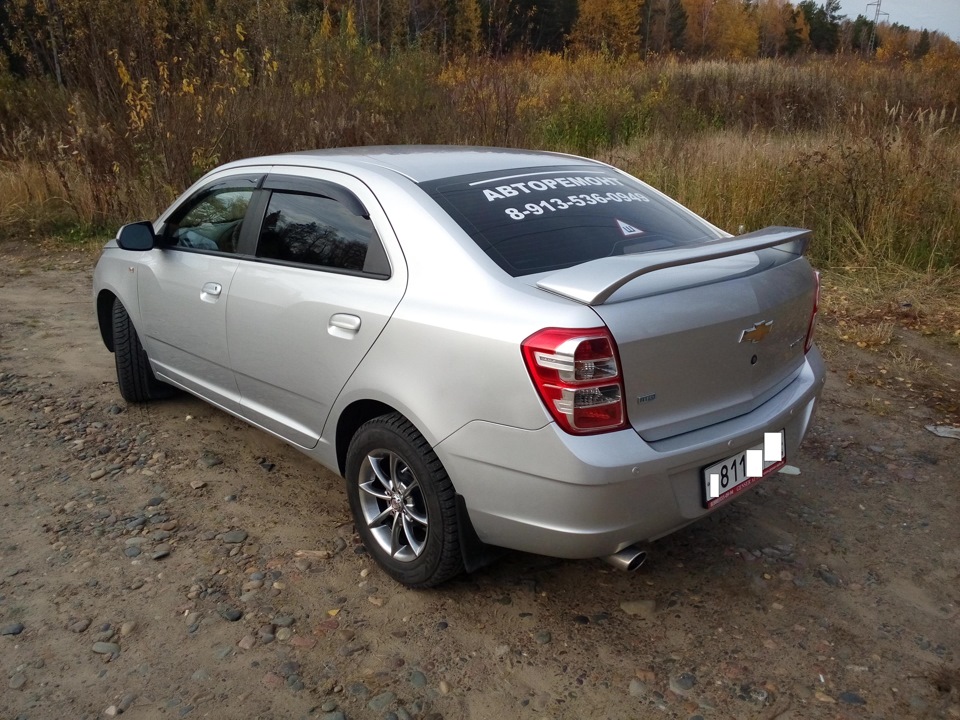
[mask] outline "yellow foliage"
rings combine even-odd
[[[344,21],[341,28],[341,32],[348,41],[351,46],[356,45],[358,41],[358,36],[356,28],[354,12],[351,6],[346,12]]]
[[[759,49],[761,54],[765,56],[776,56],[779,52],[780,48],[785,44],[787,36],[787,22],[791,13],[791,7],[786,4],[786,0],[761,0],[756,6],[756,12],[759,34]]]
[[[321,20],[319,33],[321,38],[328,39],[333,35],[332,21],[331,17],[325,6],[324,8]]]
[[[924,72],[937,76],[941,75],[945,77],[950,75],[954,78],[960,77],[960,47],[951,44],[936,48],[925,56],[921,62]]]
[[[576,47],[591,51],[609,51],[617,55],[635,54],[639,48],[638,32],[641,12],[645,0],[638,0],[634,2],[621,0],[579,0],[579,15],[571,33],[571,41]]]
[[[247,58],[246,54],[243,49],[238,48],[233,52],[234,66],[234,74],[239,84],[243,87],[249,87],[252,77],[252,73],[248,67]]]
[[[149,78],[141,78],[138,87],[134,82],[125,64],[120,58],[117,50],[111,50],[110,54],[114,62],[122,88],[125,90],[124,103],[127,109],[128,129],[136,133],[142,132],[152,117],[155,103]]]
[[[127,89],[125,100],[128,110],[129,127],[136,133],[142,132],[153,116],[154,100],[150,80],[146,78],[141,78],[139,87],[135,87],[131,84]]]
[[[314,89],[318,92],[323,89],[326,83],[326,65],[322,58],[318,58],[315,62],[314,82],[313,85]],[[305,88],[303,94],[307,94],[310,90],[308,85],[304,84]]]
[[[160,85],[160,93],[163,95],[168,95],[170,90],[170,84],[169,69],[166,62],[158,61],[157,64],[157,69]]]
[[[697,54],[704,54],[719,58],[740,59],[756,57],[759,47],[759,30],[757,18],[741,0],[681,0],[687,15],[687,23],[685,31],[687,49]]]
[[[262,67],[265,75],[269,78],[273,77],[276,73],[279,67],[279,63],[273,56],[270,50],[266,49],[263,54],[261,59],[262,61]]]
[[[117,72],[120,80],[121,86],[125,88],[132,85],[132,79],[124,63],[119,58],[118,51],[114,49],[109,52],[114,61]]]
[[[480,50],[481,32],[481,11],[477,0],[461,0],[455,5],[454,30],[454,41],[457,50],[473,55]]]
[[[758,30],[756,18],[746,5],[738,0],[716,0],[710,30],[708,34],[711,54],[718,57],[733,59],[744,59],[756,57],[758,50]]]
[[[191,161],[196,171],[205,172],[217,166],[220,162],[220,157],[214,148],[195,147],[191,153]]]

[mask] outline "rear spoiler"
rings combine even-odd
[[[774,226],[739,236],[728,238],[691,248],[684,247],[666,250],[601,258],[552,273],[537,282],[539,288],[591,306],[604,304],[618,289],[639,276],[659,270],[718,259],[774,247],[790,245],[779,249],[798,256],[803,255],[811,237],[811,230]]]

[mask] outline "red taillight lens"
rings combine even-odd
[[[565,431],[575,434],[584,434],[616,430],[625,427],[626,422],[623,399],[624,391],[615,344],[608,330],[601,327],[588,329],[571,329],[549,328],[537,332],[522,343],[523,356],[529,373],[542,399],[551,415]]]
[[[815,282],[815,291],[814,300],[804,346],[804,352],[807,353],[812,347],[818,311],[819,305],[821,284],[820,283],[820,273],[814,270]]]

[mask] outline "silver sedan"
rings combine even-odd
[[[609,165],[570,155],[498,149],[426,146],[357,148],[277,155],[228,163],[200,179],[154,222],[126,224],[106,247],[96,268],[93,294],[104,344],[115,354],[120,394],[129,402],[146,402],[182,389],[275,435],[344,477],[357,531],[371,554],[388,574],[411,587],[429,586],[485,564],[503,547],[565,558],[603,557],[625,569],[642,564],[646,544],[693,522],[783,467],[809,428],[826,373],[813,339],[819,291],[818,276],[804,257],[809,231],[777,226],[733,238],[641,181]]]

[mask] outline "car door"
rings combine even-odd
[[[301,169],[297,176],[271,173],[264,182],[258,201],[262,222],[253,258],[241,262],[232,281],[227,325],[228,348],[240,393],[241,413],[250,420],[305,448],[316,446],[333,402],[393,313],[405,290],[405,268],[391,267],[382,238],[392,232],[381,207],[367,187],[354,177],[331,171]]]
[[[264,174],[249,173],[213,179],[177,205],[161,219],[158,247],[146,254],[138,275],[138,291],[141,312],[143,343],[160,378],[182,386],[229,410],[236,411],[239,404],[239,392],[229,361],[226,333],[227,298],[239,263],[237,251],[246,226],[246,217],[258,185]]]

